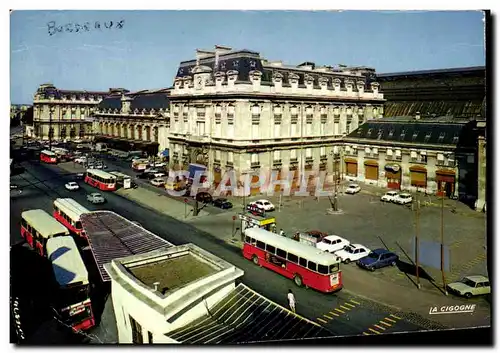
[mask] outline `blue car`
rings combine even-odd
[[[369,255],[357,261],[358,266],[371,271],[375,271],[375,269],[390,266],[395,266],[399,258],[397,255],[385,249],[377,249],[372,251]]]

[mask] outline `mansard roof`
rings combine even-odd
[[[169,105],[168,92],[167,88],[155,91],[145,90],[126,94],[123,96],[127,97],[130,102],[130,108],[132,111],[136,109],[140,110],[147,109],[145,110],[156,109],[168,109]],[[122,105],[122,94],[113,94],[102,100],[98,107],[101,109],[121,109]]]
[[[42,97],[47,99],[52,95],[55,99],[59,99],[68,96],[74,95],[87,97],[94,96],[98,96],[103,97],[111,93],[108,91],[98,91],[76,90],[65,90],[56,88],[53,84],[41,84],[37,90],[37,94],[42,96]]]

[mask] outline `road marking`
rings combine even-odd
[[[377,334],[381,334],[381,333],[371,328],[369,328],[367,329]]]
[[[362,333],[365,335],[371,335],[369,333],[365,332]]]
[[[337,308],[333,309],[343,314],[346,313],[344,311]]]
[[[351,299],[350,301],[358,305],[362,304],[356,301]]]
[[[349,303],[344,303],[344,305],[350,306],[352,308],[356,307],[355,306]]]
[[[338,317],[340,316],[340,315],[332,311],[328,313],[334,315]]]
[[[391,327],[392,325],[388,323],[384,322],[386,321],[381,320],[380,323],[388,327]]]
[[[352,309],[343,305],[340,305],[340,307],[346,310],[350,310]]]
[[[397,316],[393,314],[390,314],[391,317],[401,320],[402,318]]]
[[[328,322],[320,318],[318,318],[316,319],[324,323],[324,324],[328,324],[326,323]]]
[[[330,320],[334,319],[333,318],[325,314],[323,316],[329,319]]]
[[[377,328],[385,331],[387,329],[376,324],[372,325]]]
[[[396,323],[396,321],[392,319],[386,317],[384,320],[391,321],[389,322]]]

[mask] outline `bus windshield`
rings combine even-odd
[[[79,303],[89,298],[88,289],[88,285],[80,285],[82,284],[70,287],[62,288],[58,291],[58,303],[59,307],[64,308],[74,304]]]

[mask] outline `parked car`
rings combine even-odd
[[[144,173],[159,173],[160,171],[160,170],[153,168],[148,168],[144,170]]]
[[[465,276],[461,281],[450,283],[447,286],[447,291],[454,294],[468,298],[475,296],[489,294],[491,293],[491,288],[489,280],[487,277],[480,275]]]
[[[376,249],[371,252],[366,256],[357,261],[358,266],[371,271],[375,271],[375,269],[390,266],[395,266],[399,258],[397,255],[385,249]]]
[[[397,204],[405,205],[406,204],[410,204],[412,201],[413,200],[411,194],[406,193],[402,193],[393,198],[393,202]]]
[[[78,183],[74,182],[69,182],[65,184],[65,187],[67,190],[74,191],[79,189],[79,187]]]
[[[339,236],[335,235],[329,235],[325,237],[322,240],[316,244],[316,247],[321,250],[333,253],[342,249],[351,244],[350,243],[349,241]]]
[[[396,197],[398,196],[398,192],[396,191],[388,191],[381,197],[381,201],[386,202],[393,202]]]
[[[213,203],[214,206],[223,209],[229,209],[233,207],[233,205],[231,202],[224,198],[221,198],[214,200]]]
[[[106,202],[105,198],[99,193],[92,193],[87,195],[87,201],[88,201],[94,204],[102,204]]]
[[[207,192],[199,192],[198,194],[197,192],[195,199],[199,202],[208,203],[212,203],[213,201],[212,195],[211,195]]]
[[[76,158],[75,157],[74,162],[79,164],[83,164],[87,162],[87,158],[85,156],[81,156],[81,157]]]
[[[267,211],[271,211],[275,210],[275,207],[270,201],[263,199],[262,200],[258,200],[250,203],[251,204],[256,205],[260,208],[267,212]]]
[[[151,180],[150,183],[155,186],[160,187],[164,185],[165,181],[163,179],[159,178],[155,178]]]
[[[346,194],[355,194],[360,192],[361,191],[361,187],[357,184],[349,184],[345,191]]]
[[[335,253],[336,256],[340,257],[343,262],[347,264],[351,262],[356,261],[366,256],[370,253],[370,250],[366,247],[362,245],[358,244],[351,244],[349,245],[343,249],[336,252]]]

